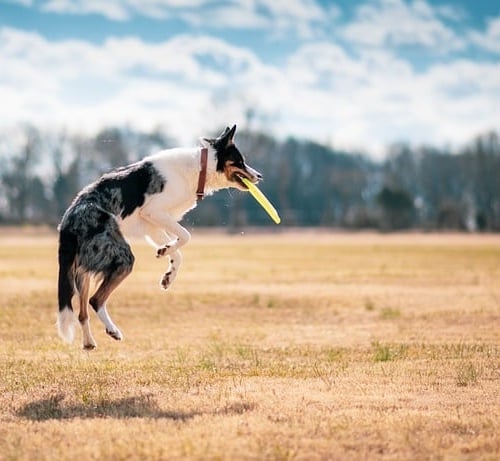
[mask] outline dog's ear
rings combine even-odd
[[[226,127],[222,133],[216,138],[209,138],[203,137],[199,139],[199,141],[202,147],[214,147],[221,150],[225,149],[228,145],[233,144],[233,140],[236,129],[236,124],[232,128]]]
[[[226,127],[222,133],[220,134],[218,138],[221,139],[225,138],[228,134],[230,131],[230,129],[227,125]]]
[[[212,138],[207,138],[203,137],[199,139],[199,140],[201,147],[209,148],[210,147],[214,145],[216,140]]]
[[[236,123],[230,130],[228,134],[229,138],[229,142],[232,143],[233,143],[233,139],[235,134],[236,128]]]
[[[228,145],[233,143],[233,139],[236,129],[236,124],[235,126],[234,124],[232,128],[226,127],[224,131],[219,136],[215,141],[216,144],[220,147],[224,148]]]

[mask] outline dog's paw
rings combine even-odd
[[[157,249],[156,253],[156,257],[158,258],[163,257],[167,255],[170,248],[170,246],[169,245],[165,245]]]
[[[119,329],[111,330],[106,329],[106,333],[114,339],[120,341],[123,339],[123,336]]]
[[[176,251],[178,247],[178,243],[179,239],[170,242],[158,248],[156,252],[156,257],[158,258],[166,256],[171,254],[175,251]]]
[[[160,286],[163,290],[167,291],[173,281],[173,272],[170,270],[163,275],[160,281]]]

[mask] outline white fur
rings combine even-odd
[[[177,274],[182,258],[178,250],[190,241],[191,235],[185,228],[178,223],[182,218],[184,214],[195,207],[197,203],[196,191],[200,169],[200,162],[201,150],[198,146],[194,148],[176,148],[161,151],[144,159],[152,163],[159,172],[166,180],[165,188],[161,194],[156,194],[148,197],[143,206],[134,211],[131,215],[120,221],[120,227],[125,237],[144,237],[148,243],[158,250],[162,248],[166,248],[162,255],[169,255],[171,264],[162,278],[160,284],[165,290],[170,286]],[[205,188],[205,194],[209,195],[217,190],[234,186],[234,183],[229,182],[224,175],[217,172],[215,150],[205,143],[208,150],[207,172]],[[248,167],[254,175],[259,174]]]
[[[76,319],[73,311],[68,307],[59,312],[58,315],[57,324],[59,336],[67,343],[72,343],[74,339],[75,331],[75,325]]]
[[[160,280],[160,284],[163,289],[167,290],[177,275],[182,259],[179,249],[190,241],[191,235],[185,228],[178,223],[186,212],[196,207],[197,201],[196,192],[201,165],[201,147],[192,148],[176,148],[161,151],[144,159],[152,163],[157,170],[166,180],[166,184],[162,193],[149,196],[143,205],[129,216],[119,222],[123,234],[128,237],[144,237],[148,243],[157,249],[157,254],[163,256],[170,256],[170,265]],[[202,138],[201,145],[208,149],[207,168],[205,187],[205,195],[209,195],[218,190],[231,187],[237,187],[234,182],[229,181],[224,173],[217,172],[217,162],[215,148]],[[260,173],[245,164],[246,171],[254,181],[260,179]]]
[[[97,310],[97,314],[99,318],[105,326],[107,333],[112,335],[116,339],[120,340],[124,337],[120,331],[113,322],[108,314],[106,306],[102,306]]]
[[[164,245],[166,232],[173,238],[177,238],[180,232],[187,239],[186,235],[176,223],[182,219],[184,214],[196,206],[196,191],[200,165],[200,148],[177,148],[161,151],[144,159],[152,163],[159,172],[166,180],[165,188],[162,193],[149,196],[143,206],[134,211],[131,215],[120,221],[121,231],[128,237],[150,236],[147,241],[157,247]],[[215,175],[215,158],[212,148],[209,153],[209,159],[207,167],[207,192],[213,191],[213,186],[209,187],[209,176]],[[222,187],[229,187],[228,183]]]

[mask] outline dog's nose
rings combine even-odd
[[[262,174],[256,170],[246,165],[246,171],[250,179],[255,183],[259,181],[263,178]]]
[[[254,178],[253,182],[256,184],[260,182],[263,178],[262,174],[261,174],[257,172],[254,176]]]

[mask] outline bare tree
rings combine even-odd
[[[475,138],[472,144],[464,150],[464,170],[467,171],[467,181],[468,191],[472,198],[476,213],[476,221],[477,227],[481,230],[500,230],[500,148],[499,137],[497,133],[491,132]]]
[[[7,202],[8,212],[11,219],[17,222],[25,222],[28,217],[28,210],[30,202],[31,188],[33,184],[34,174],[34,167],[38,159],[40,138],[38,130],[32,126],[25,126],[22,131],[23,139],[22,145],[18,152],[6,160],[6,167],[1,176],[1,181]]]

